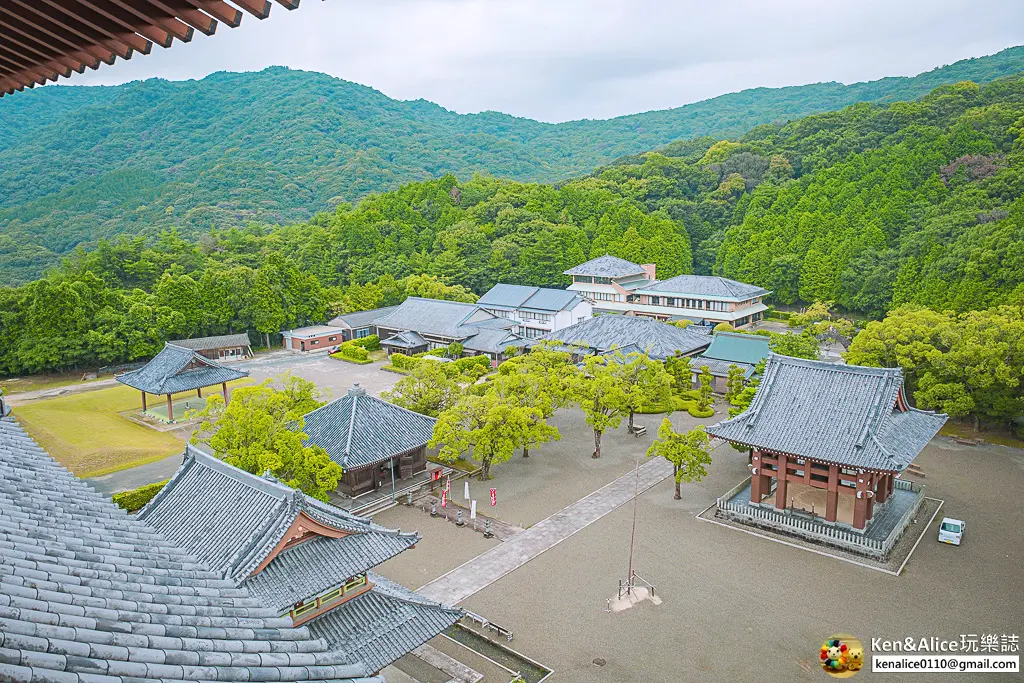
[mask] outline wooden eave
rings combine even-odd
[[[87,69],[97,69],[102,64],[114,64],[118,58],[128,60],[137,53],[149,54],[154,44],[164,48],[170,47],[175,41],[190,42],[196,30],[212,36],[219,23],[233,28],[240,24],[244,12],[262,20],[269,15],[272,5],[270,0],[4,0],[0,5],[0,97],[83,72]],[[297,8],[300,0],[275,0],[288,10]]]

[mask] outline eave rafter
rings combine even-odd
[[[174,41],[189,42],[196,31],[212,36],[220,23],[232,28],[240,25],[244,12],[261,20],[269,15],[272,5],[271,0],[4,0],[0,5],[0,97],[19,91],[99,67],[101,63],[113,64],[117,58],[130,59],[135,53],[148,54],[154,45],[165,48],[170,47]],[[300,0],[276,0],[277,4],[289,10],[298,7]]]

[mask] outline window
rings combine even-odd
[[[312,345],[316,345],[319,344],[319,340],[318,339],[314,339],[310,341],[311,346]]]
[[[327,340],[332,342],[337,340],[337,336],[330,336]]]
[[[526,327],[524,336],[529,339],[535,339],[546,334],[547,331],[542,329],[536,328]]]
[[[652,296],[648,297],[650,306],[651,305],[660,305],[660,297],[658,296]]]
[[[581,283],[593,283],[593,279],[591,276],[575,275],[574,278],[574,282]]]
[[[676,303],[676,299],[672,297],[666,297],[665,304],[667,306],[673,307],[677,305]]]
[[[591,293],[595,300],[602,301],[621,301],[621,295],[617,295],[612,293],[599,292]]]
[[[531,312],[522,312],[522,319],[525,321],[533,321],[541,323],[550,323],[552,320],[552,316],[548,314],[535,313]]]
[[[594,277],[592,281],[596,284],[611,284],[611,279],[607,277]]]
[[[355,338],[364,338],[370,335],[370,328],[363,328],[355,331]]]

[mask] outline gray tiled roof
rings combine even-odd
[[[506,329],[483,329],[470,337],[463,343],[465,350],[492,353],[501,353],[507,347],[511,345],[517,345],[522,339]]]
[[[359,564],[358,542],[342,552],[341,547],[359,534],[389,536],[363,560],[363,565],[344,578],[378,565],[381,549],[397,536],[406,547],[417,541],[416,534],[404,534],[375,525],[367,520],[311,498],[272,478],[252,475],[189,446],[181,467],[161,491],[138,515],[223,576],[241,585],[279,543],[300,513],[330,527],[352,534],[333,543],[312,546],[302,553],[307,556],[318,550],[348,556],[349,568]],[[334,584],[323,585],[332,577],[306,584],[300,582],[306,575],[292,575],[293,586],[281,586],[290,580],[276,571],[258,583],[259,595],[272,598],[271,604],[280,608],[277,598],[293,592],[304,593],[303,598],[316,594]]]
[[[250,347],[250,340],[247,333],[238,333],[240,334],[223,335],[170,341],[169,344],[197,351],[210,350],[225,348]]]
[[[681,296],[707,296],[726,299],[743,300],[758,296],[766,295],[771,292],[760,287],[717,276],[693,275],[680,275],[669,279],[655,282],[642,288],[638,292],[650,292],[660,294],[677,294]]]
[[[500,307],[513,309],[521,306],[538,291],[537,287],[510,284],[497,283],[478,300],[477,304],[484,307]]]
[[[370,670],[380,670],[408,652],[429,640],[457,622],[463,614],[462,610],[454,609],[429,601],[416,593],[381,576],[370,573],[367,577],[375,586],[363,594],[346,602],[308,624],[310,631],[338,650],[347,653],[351,661],[365,663]]]
[[[511,309],[524,309],[548,312],[555,312],[563,310],[570,310],[583,300],[573,291],[548,288],[542,288],[498,283],[478,300],[478,306]]]
[[[376,529],[369,532],[338,538],[318,537],[286,549],[279,553],[267,567],[244,582],[253,595],[262,599],[266,605],[283,611],[308,598],[321,594],[382,563],[415,545],[421,539],[415,534]]]
[[[377,319],[374,324],[388,329],[407,330],[459,339],[466,337],[466,332],[460,328],[464,321],[479,309],[475,304],[422,298],[418,297],[410,297],[390,313]]]
[[[644,270],[640,265],[628,261],[624,259],[606,254],[563,272],[568,275],[585,275],[614,278],[637,274],[643,274]]]
[[[307,442],[321,446],[334,461],[348,469],[371,465],[426,444],[432,436],[435,419],[408,410],[369,395],[356,385],[346,395],[305,415],[304,431],[307,435]]]
[[[748,446],[810,458],[817,461],[885,471],[902,471],[930,441],[947,419],[945,415],[911,409],[903,413],[894,408],[903,381],[901,369],[840,365],[771,354],[767,363],[764,376],[750,407],[740,415],[707,428],[711,435]]]
[[[159,395],[188,391],[236,380],[248,376],[248,372],[226,367],[202,356],[196,351],[168,343],[151,361],[141,368],[115,376],[117,381],[150,394]]]
[[[414,331],[403,331],[387,339],[381,341],[382,345],[410,349],[418,348],[429,344],[424,338]]]
[[[261,606],[246,589],[235,586],[140,519],[129,515],[53,461],[12,419],[0,420],[0,681],[70,681],[113,683],[135,681],[264,680],[310,680],[384,683],[380,678],[365,679],[368,668],[344,653],[336,652],[306,628],[291,628],[291,620]]]
[[[379,318],[389,314],[399,306],[390,306],[369,310],[349,313],[338,316],[329,321],[330,326],[352,329],[364,327],[369,325]]]
[[[646,350],[651,358],[661,360],[673,355],[678,351],[684,355],[689,355],[705,348],[712,342],[707,334],[687,328],[683,329],[647,318],[624,315],[603,315],[585,320],[565,328],[543,335],[540,340],[559,341],[568,344],[582,344],[598,352],[609,351],[613,346],[624,347],[633,344]]]

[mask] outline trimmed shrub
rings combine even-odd
[[[701,411],[699,407],[695,404],[687,410],[690,414],[690,415],[696,418],[704,418],[711,417],[715,414],[714,407],[708,407],[705,411]]]
[[[381,348],[379,337],[378,335],[370,335],[368,336],[352,340],[345,343],[351,343],[368,351],[375,351]]]
[[[158,482],[146,485],[135,489],[114,494],[111,500],[117,505],[128,512],[133,513],[141,509],[164,487],[168,480]]]
[[[338,353],[345,358],[360,362],[368,361],[369,359],[367,350],[351,341],[347,341],[340,345]]]
[[[421,360],[401,353],[395,353],[390,356],[391,364],[398,369],[408,371],[413,369]]]
[[[491,370],[491,360],[485,355],[479,355],[477,356],[469,356],[456,360],[452,363],[460,373],[464,373],[475,366],[485,371]]]

